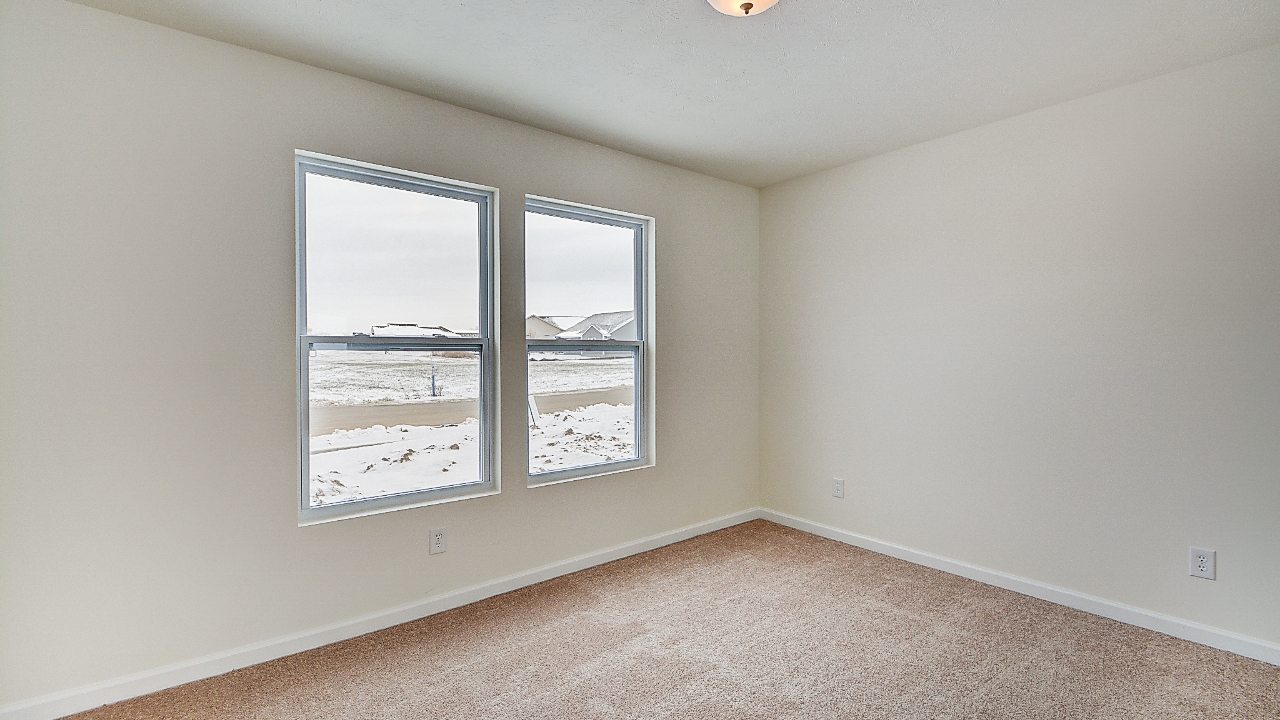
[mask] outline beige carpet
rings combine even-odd
[[[1228,718],[1235,720],[1280,718],[1280,668],[1069,609],[757,520],[370,635],[78,715],[85,720],[116,718],[466,718],[1071,718]]]

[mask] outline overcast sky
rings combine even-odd
[[[307,326],[310,335],[346,335],[369,332],[373,325],[404,323],[446,327],[457,332],[475,332],[479,321],[479,267],[478,208],[476,203],[308,173],[306,177],[306,220]],[[576,316],[633,309],[633,232],[628,229],[526,212],[526,314]]]
[[[312,174],[306,174],[307,322],[310,334],[348,335],[356,332],[369,333],[372,325],[395,323],[441,325],[458,332],[476,332],[479,319],[479,262],[478,207],[477,203]]]
[[[526,315],[555,316],[579,316],[634,309],[634,232],[629,229],[526,212],[525,217]]]

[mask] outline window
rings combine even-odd
[[[649,465],[654,461],[653,439],[652,320],[649,285],[653,219],[529,196],[525,214],[526,330],[529,388],[529,483],[544,484]]]
[[[300,466],[300,520],[304,522],[359,515],[495,490],[496,355],[494,345],[494,189],[308,153],[296,153]]]

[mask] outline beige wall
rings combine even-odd
[[[765,506],[866,536],[1273,642],[1280,641],[1280,111],[1280,48],[1272,47],[1085,98],[766,189],[762,193],[762,481]],[[1218,550],[1218,581],[1188,578],[1187,555],[1191,544]],[[848,480],[845,500],[830,497],[832,476]]]
[[[353,618],[752,507],[757,498],[758,191],[317,69],[75,5],[43,0],[4,0],[0,8],[0,348],[0,706]],[[295,508],[295,422],[293,149],[298,148],[494,186],[501,188],[503,492],[498,496],[299,528]],[[657,217],[657,468],[531,490],[524,487],[522,199],[525,192]],[[448,553],[428,557],[427,529],[444,524],[451,533]]]

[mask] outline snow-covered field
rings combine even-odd
[[[389,428],[380,425],[354,430],[339,430],[327,435],[312,438],[310,460],[310,498],[313,506],[475,482],[479,479],[479,429],[477,420],[469,419],[460,424],[424,427],[403,425]]]
[[[471,418],[459,423],[436,426],[399,425],[340,430],[311,438],[310,469],[312,506],[479,482],[481,453],[478,420]],[[310,403],[315,406],[354,406],[434,402],[478,397],[479,357],[451,357],[416,351],[316,351],[309,360]],[[634,406],[599,404],[582,409],[541,415],[530,436],[530,473],[537,473],[634,457]],[[529,373],[531,395],[634,386],[633,358],[585,357],[564,353],[538,353],[530,360]]]
[[[634,361],[632,357],[588,358],[566,353],[533,353],[528,364],[529,393],[535,395],[619,387],[632,387],[634,383]]]
[[[530,472],[534,474],[572,467],[577,467],[633,458],[637,455],[634,440],[634,406],[598,404],[577,410],[558,412],[540,416],[538,426],[530,428]]]
[[[474,418],[461,423],[432,427],[402,425],[389,428],[380,425],[354,430],[341,430],[311,439],[310,471],[311,505],[321,506],[340,502],[478,482],[480,469],[479,425]],[[578,410],[544,414],[530,434],[530,473],[535,473],[625,459],[635,456],[633,406],[598,404]]]
[[[316,406],[368,405],[425,402],[477,398],[479,390],[479,366],[478,353],[467,357],[443,357],[430,352],[404,351],[344,351],[322,350],[313,352],[308,364],[310,404]],[[432,396],[432,378],[434,371],[436,395]]]
[[[382,352],[320,350],[313,353],[308,364],[310,404],[320,406],[366,405],[431,402],[445,400],[478,398],[479,363],[477,354],[470,357],[443,357],[430,352],[406,351]],[[633,358],[588,358],[566,353],[535,353],[529,364],[530,395],[630,386],[634,383]],[[432,395],[432,376],[434,371],[436,395]]]

